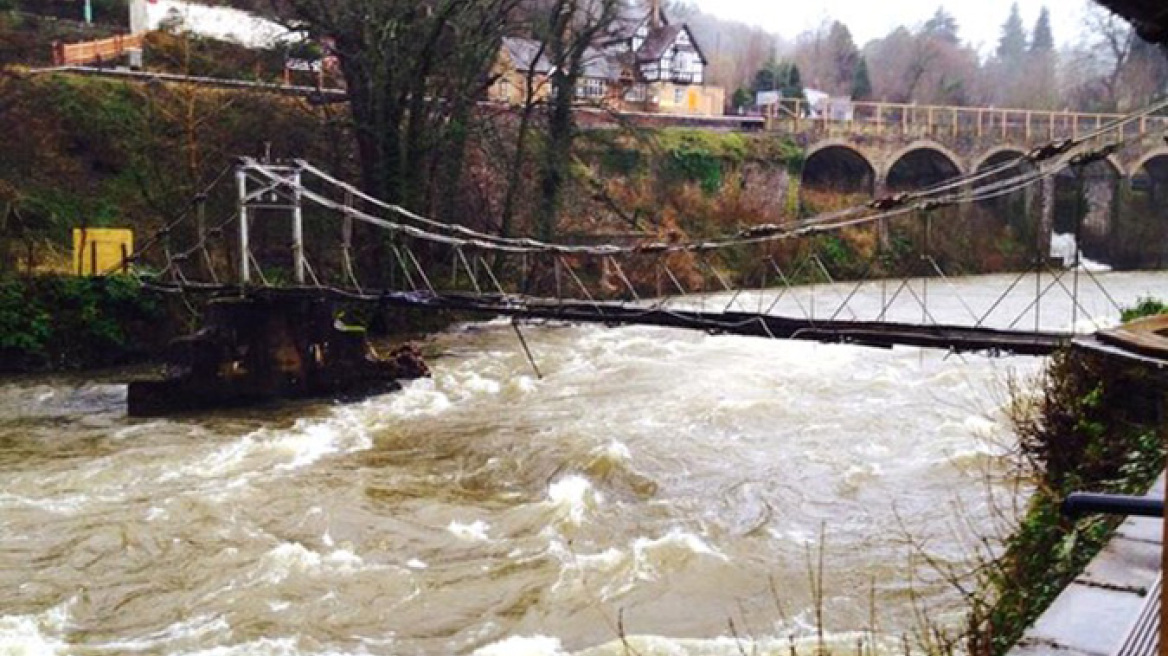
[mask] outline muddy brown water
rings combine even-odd
[[[536,379],[506,322],[465,325],[432,338],[434,379],[410,383],[403,392],[349,404],[318,402],[150,421],[126,418],[121,375],[19,378],[0,383],[0,654],[620,654],[622,632],[640,654],[737,654],[754,646],[786,654],[788,641],[815,635],[809,566],[822,533],[825,545],[823,605],[829,636],[852,646],[874,614],[882,634],[893,637],[917,627],[917,604],[934,623],[959,624],[959,594],[912,558],[911,537],[942,563],[967,566],[974,532],[995,530],[1026,489],[1005,476],[1004,457],[1014,441],[1003,415],[1007,379],[1034,376],[1042,360],[814,345],[646,328],[531,326],[524,329],[546,378]],[[931,293],[938,321],[969,322],[966,303],[987,308],[1012,279],[996,276],[934,283]],[[1164,289],[1168,275],[1098,274],[1122,304]],[[817,303],[822,313],[850,287],[801,289],[779,304],[784,313]],[[1074,317],[1052,297],[1040,317],[1045,327],[1062,328]],[[1099,293],[1078,314],[1105,320],[1116,313]],[[859,293],[858,313],[878,312],[881,289],[875,285]],[[990,324],[1005,325],[1029,303],[1021,293]],[[891,313],[920,314],[911,299]]]

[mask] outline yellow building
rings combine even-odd
[[[648,87],[652,100],[646,103],[647,107],[655,109],[658,113],[686,115],[715,116],[723,114],[725,103],[725,91],[718,87],[674,84],[670,82],[659,82]]]
[[[537,102],[546,100],[551,92],[550,74],[552,66],[541,44],[535,40],[508,36],[503,43],[494,73],[497,78],[489,90],[489,99],[514,105],[523,105],[528,101],[530,84],[530,101]],[[611,107],[613,99],[619,95],[620,67],[613,59],[600,50],[589,48],[585,53],[583,74],[578,82],[576,94],[580,104]]]
[[[533,89],[530,99],[534,102],[546,100],[550,92],[550,82],[548,78],[550,67],[541,52],[541,44],[534,40],[511,37],[503,39],[503,43],[494,72],[495,80],[488,92],[490,100],[515,105],[524,105],[528,99],[528,83],[530,79]]]

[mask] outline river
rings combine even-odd
[[[411,383],[402,392],[351,404],[321,402],[157,420],[129,420],[118,375],[20,378],[0,385],[0,654],[586,654],[627,654],[748,654],[754,645],[780,653],[813,635],[818,605],[830,638],[851,646],[873,621],[889,640],[920,627],[920,614],[941,625],[961,624],[960,594],[920,560],[916,543],[940,563],[960,569],[971,563],[975,533],[999,531],[1025,494],[1004,467],[1013,439],[1003,414],[1009,379],[1030,380],[1041,370],[1041,359],[949,355],[912,349],[881,350],[707,335],[666,329],[544,325],[524,329],[544,378],[536,378],[507,322],[463,325],[431,339],[433,378]],[[931,315],[940,322],[967,323],[990,307],[1013,278],[994,276],[930,283]],[[1083,308],[1049,299],[1038,318],[1046,328],[1063,328],[1088,316],[1114,321],[1115,311],[1085,275]],[[1095,274],[1121,304],[1165,289],[1168,273]],[[853,288],[841,285],[796,290],[777,309],[797,314],[814,303],[822,314]],[[841,318],[878,313],[896,285],[867,285]],[[1025,279],[987,323],[1007,326],[1033,298],[1034,279]],[[920,282],[888,314],[919,317]],[[821,538],[824,546],[821,604],[812,593]],[[760,300],[747,294],[734,302],[757,306]]]

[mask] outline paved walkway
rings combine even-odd
[[[1062,656],[1109,656],[1118,650],[1136,622],[1160,572],[1163,534],[1163,519],[1132,517],[1124,522],[1113,539],[1086,569],[1058,598],[1010,652],[1010,656],[1035,656],[1051,654]],[[1162,475],[1146,496],[1161,499],[1165,498],[1165,479]]]

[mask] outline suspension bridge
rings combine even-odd
[[[1100,293],[1119,309],[1098,278],[1075,259],[1064,266],[1053,265],[1039,230],[1030,270],[1019,273],[996,298],[978,308],[959,298],[970,321],[959,324],[937,322],[930,306],[930,290],[948,284],[949,278],[929,249],[929,234],[961,216],[943,209],[1005,197],[1039,185],[1068,170],[1082,169],[1113,156],[1134,141],[1149,138],[1150,118],[1168,106],[1163,103],[1069,138],[1048,142],[994,166],[956,176],[922,189],[882,196],[861,205],[783,224],[752,225],[716,238],[702,240],[650,239],[631,244],[578,245],[495,235],[461,225],[438,222],[372,196],[304,160],[274,162],[244,157],[222,174],[178,219],[163,228],[119,266],[159,292],[259,297],[277,301],[310,298],[356,301],[429,311],[451,310],[529,320],[684,328],[714,333],[883,347],[903,346],[1044,356],[1071,343],[1073,333],[1043,329],[1043,306],[1058,295],[1069,301],[1068,327],[1092,315],[1080,300],[1085,289]],[[845,283],[836,280],[815,251],[798,262],[781,260],[775,246],[850,230],[868,229],[883,235],[903,222],[919,229],[918,263],[903,279],[860,277]],[[811,280],[835,290],[826,309],[797,301],[797,283]],[[209,199],[227,189],[231,199],[226,220],[208,221]],[[726,254],[751,263],[733,282],[716,261]],[[881,300],[875,312],[858,307],[856,298],[878,287]],[[1029,295],[1020,313],[1007,317],[1005,298]],[[919,319],[905,319],[905,303],[919,311]],[[355,256],[358,247],[377,252],[375,258]],[[795,301],[799,312],[775,312]]]

